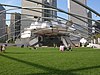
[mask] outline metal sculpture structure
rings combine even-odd
[[[30,26],[31,27],[27,27],[23,30],[20,30],[21,34],[18,35],[21,35],[21,39],[27,39],[28,37],[29,41],[28,39],[29,42],[26,44],[34,45],[31,43],[34,43],[34,41],[29,39],[30,38],[35,36],[32,36],[32,34],[40,36],[42,35],[53,36],[51,35],[62,36],[66,36],[68,37],[71,32],[71,36],[73,34],[77,34],[72,36],[77,37],[81,37],[83,36],[85,38],[84,34],[85,35],[90,35],[93,33],[88,33],[88,34],[83,31],[79,30],[81,29],[77,29],[73,27],[72,26],[72,25],[76,25],[82,28],[87,31],[88,31],[85,26],[79,25],[75,23],[73,23],[73,22],[61,17],[49,14],[49,13],[44,12],[35,10],[36,9],[50,10],[58,12],[61,12],[68,15],[75,17],[77,19],[78,19],[83,22],[89,24],[87,25],[91,25],[91,24],[84,20],[82,18],[93,21],[99,23],[100,23],[100,22],[90,18],[86,17],[71,13],[69,13],[63,10],[49,5],[35,1],[31,0],[25,0],[28,1],[33,2],[41,5],[49,7],[50,8],[39,8],[41,7],[27,8],[28,7],[24,8],[20,7],[21,6],[16,6],[4,4],[0,4],[0,5],[4,6],[13,7],[15,8],[5,10],[0,12],[1,15],[3,12],[12,10],[21,9],[33,11],[41,13],[48,14],[51,16],[53,16],[57,18],[45,17],[41,17],[37,16],[37,19],[40,18],[38,19],[42,18],[48,19],[51,21],[47,21],[41,22],[38,20],[37,21],[32,23]],[[86,8],[94,13],[99,16],[100,16],[100,14],[87,6],[86,6],[79,2],[75,0],[71,0]],[[35,15],[23,14],[20,15],[33,16],[35,17]],[[26,18],[21,18],[23,19],[20,19],[16,21],[15,22],[15,23],[19,21],[23,20]],[[60,19],[64,21],[66,21],[66,23],[62,23],[62,22],[58,20]],[[66,40],[64,37],[63,40],[64,44],[66,41]],[[0,37],[0,38],[5,37],[3,36],[8,35],[6,34]],[[94,30],[96,31],[100,33],[100,31],[98,30]],[[70,28],[74,28],[72,29],[70,31]],[[5,13],[8,14],[12,14],[10,13]],[[5,28],[0,28],[0,29],[4,29]],[[16,32],[12,32],[10,33],[14,33]],[[90,27],[87,28],[91,29]],[[66,44],[68,44],[67,42]]]

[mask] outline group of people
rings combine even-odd
[[[0,48],[1,52],[5,52],[6,46],[5,44],[1,45]]]
[[[34,46],[32,46],[26,45],[27,48],[32,49],[33,50],[34,49],[38,49]],[[24,48],[25,46],[23,43],[21,46],[21,48]]]
[[[69,50],[67,51],[71,50],[72,52],[72,48],[70,44],[66,45],[68,46],[66,47],[62,44],[61,43],[59,50],[62,51]]]

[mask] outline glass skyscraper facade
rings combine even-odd
[[[23,30],[25,28],[30,26],[32,22],[36,21],[36,18],[41,17],[54,17],[51,15],[55,15],[56,17],[57,13],[57,12],[44,9],[33,9],[36,7],[43,8],[41,7],[45,8],[49,8],[47,7],[33,2],[25,1],[27,0],[22,0],[22,5],[23,9],[25,7],[35,10],[37,11],[35,11],[33,11],[22,9],[22,14],[34,15],[36,17],[30,16],[24,16],[26,15],[21,16],[22,21],[21,22],[21,29]],[[49,5],[56,7],[57,7],[57,0],[33,0],[35,1],[43,3]],[[42,21],[45,21],[47,19],[42,19]],[[45,12],[43,13],[39,13],[41,12]],[[39,12],[35,12],[38,11],[39,11]],[[47,13],[49,14],[44,14]]]

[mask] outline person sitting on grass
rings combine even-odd
[[[61,44],[59,49],[60,51],[64,51],[65,49],[64,45],[62,44]]]
[[[2,44],[0,47],[0,51],[2,52]]]
[[[23,45],[22,43],[21,48],[24,48],[24,44]]]
[[[68,44],[68,48],[67,49],[72,51],[72,48],[70,44]]]
[[[33,50],[34,49],[38,49],[34,46],[29,46],[29,49]]]
[[[5,52],[5,44],[3,44],[2,47],[2,52]]]

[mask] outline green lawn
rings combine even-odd
[[[28,48],[22,48],[11,47],[7,48],[7,49],[5,53],[0,53],[0,75],[100,75],[100,49],[83,48],[76,48],[72,50],[74,51],[69,51],[61,52],[56,48],[39,48],[36,50],[31,50]]]

